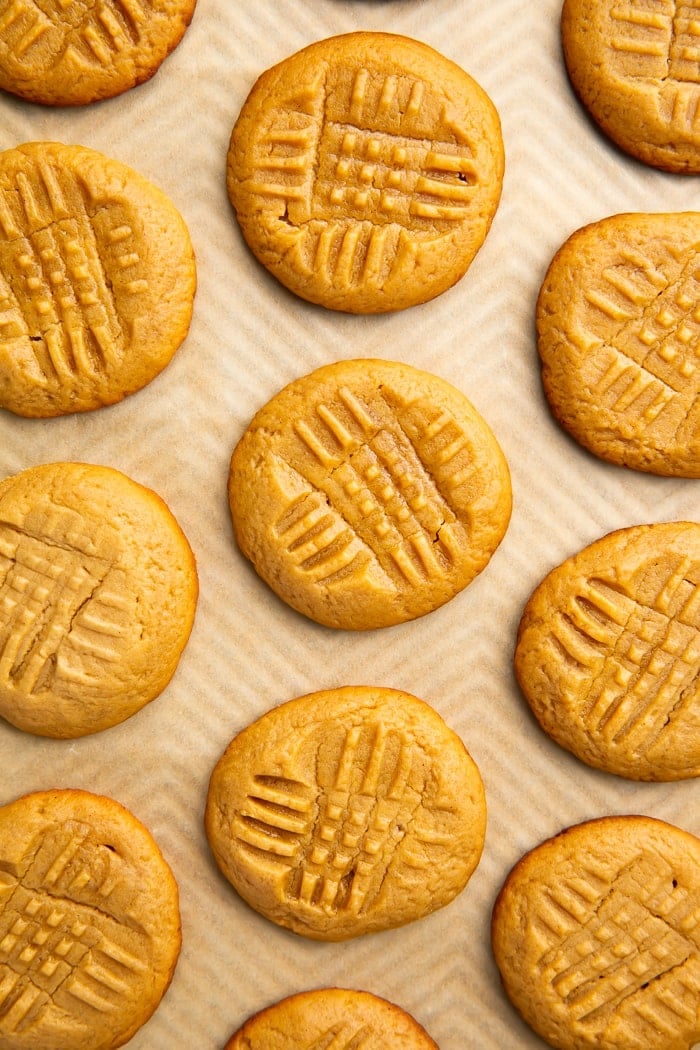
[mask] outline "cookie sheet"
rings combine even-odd
[[[580,225],[618,211],[700,209],[699,178],[668,175],[639,165],[605,141],[572,96],[559,47],[559,0],[313,0],[199,0],[193,22],[181,44],[152,81],[118,98],[81,109],[48,109],[0,96],[0,147],[44,138],[94,147],[134,167],[168,193],[189,224],[197,256],[199,285],[190,335],[166,371],[147,388],[111,409],[55,420],[30,422],[0,411],[0,473],[4,476],[35,464],[61,459],[109,464],[159,492],[179,519],[198,557],[201,591],[195,628],[174,680],[162,696],[122,726],[76,741],[39,740],[0,722],[0,803],[41,787],[80,787],[113,796],[131,809],[157,838],[180,884],[184,942],[175,978],[157,1013],[129,1045],[131,1050],[218,1050],[248,1015],[288,993],[328,985],[363,988],[390,999],[417,1016],[443,1050],[537,1050],[545,1045],[519,1019],[502,993],[489,947],[490,912],[502,880],[523,852],[567,825],[607,813],[648,813],[700,834],[700,783],[636,784],[591,770],[550,742],[537,727],[513,680],[512,651],[522,607],[534,587],[551,567],[610,530],[632,524],[700,516],[700,482],[650,477],[602,463],[574,444],[555,424],[542,397],[534,339],[534,301],[549,261],[563,240]],[[242,242],[225,191],[225,158],[231,127],[251,85],[264,69],[315,39],[358,29],[385,30],[420,38],[463,66],[489,92],[501,115],[506,151],[505,188],[492,230],[464,280],[437,300],[393,316],[355,317],[329,312],[293,298],[259,267]],[[310,623],[283,605],[256,576],[234,546],[225,495],[229,456],[251,415],[286,382],[330,361],[360,356],[400,360],[438,374],[463,389],[495,431],[512,468],[514,511],[507,535],[484,574],[447,606],[413,623],[364,634],[335,632]],[[235,732],[279,702],[318,689],[355,682],[404,688],[432,704],[465,742],[485,778],[489,817],[484,856],[467,889],[450,906],[409,927],[341,944],[307,942],[270,924],[244,905],[216,870],[204,836],[202,820],[209,772]]]

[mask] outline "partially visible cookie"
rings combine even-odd
[[[438,1050],[437,1045],[414,1018],[396,1005],[365,991],[324,988],[293,995],[261,1011],[252,1017],[232,1037],[223,1050],[296,1050],[307,1047],[368,1050]]]
[[[626,152],[646,164],[672,172],[695,173],[700,172],[700,126],[695,118],[700,96],[700,71],[695,4],[668,3],[663,0],[629,0],[623,6],[614,0],[564,0],[561,24],[564,57],[572,85],[591,116],[606,134]]]
[[[0,1045],[6,1050],[113,1050],[127,1042],[155,1011],[172,978],[181,945],[178,887],[170,869],[148,830],[127,810],[112,799],[75,789],[36,792],[0,807]]]
[[[127,166],[86,147],[36,141],[0,153],[0,406],[25,417],[49,417],[90,410],[118,401],[148,384],[169,362],[187,334],[192,314],[196,280],[195,261],[187,227],[174,205],[158,188]]]
[[[508,996],[528,1024],[552,1046],[561,1050],[691,1050],[700,1038],[700,839],[677,827],[645,816],[611,816],[577,825],[534,849],[515,865],[500,892],[493,911],[492,936],[494,955]]]
[[[379,313],[401,309],[432,299],[461,279],[487,235],[500,198],[505,160],[498,113],[483,89],[460,67],[422,42],[389,33],[357,32],[315,42],[264,73],[253,87],[233,130],[228,154],[227,189],[247,244],[261,263],[290,290],[305,299],[333,309],[359,313]]]
[[[236,736],[211,773],[204,824],[218,866],[244,900],[272,922],[315,940],[337,941],[406,924],[445,906],[465,887],[480,858],[484,840],[486,811],[480,772],[461,741],[430,706],[410,694],[386,688],[357,686],[329,690],[301,697],[273,709]]]
[[[511,510],[510,476],[505,458],[490,428],[460,391],[436,376],[400,363],[357,359],[329,365],[291,383],[258,412],[232,454],[229,482],[229,498],[237,543],[260,575],[290,606],[326,626],[359,630],[387,626],[422,616],[453,598],[484,568],[506,532]]]
[[[576,231],[554,255],[541,289],[537,306],[537,330],[544,388],[556,419],[579,443],[598,456],[613,463],[661,475],[700,477],[700,212],[650,214],[636,213],[613,215]]]
[[[180,41],[192,18],[196,0],[44,0],[40,3],[0,0],[0,88],[34,102],[52,105],[82,105],[117,95],[151,78]]]
[[[0,715],[19,728],[43,736],[70,738],[96,732],[121,722],[160,694],[174,673],[192,628],[198,589],[194,556],[182,531],[161,497],[112,468],[74,463],[56,463],[31,468],[0,482]]]
[[[633,527],[610,533],[551,571],[530,597],[522,615],[515,654],[515,672],[524,694],[543,729],[561,745],[592,766],[636,780],[666,781],[700,776],[700,523],[677,522]]]

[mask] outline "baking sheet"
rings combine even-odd
[[[648,813],[700,834],[699,783],[635,784],[589,769],[551,743],[538,729],[516,687],[511,668],[515,630],[527,595],[551,567],[608,531],[635,523],[699,517],[700,482],[649,477],[599,462],[578,447],[552,422],[541,392],[534,339],[534,303],[552,253],[576,227],[617,211],[698,209],[699,178],[669,175],[640,166],[603,139],[579,106],[568,85],[559,50],[559,0],[313,0],[199,0],[194,19],[181,44],[152,81],[116,99],[80,109],[47,109],[0,96],[0,148],[37,138],[82,143],[133,166],[170,195],[189,225],[197,256],[199,284],[191,333],[166,371],[147,388],[111,409],[55,420],[29,422],[0,411],[0,476],[58,458],[110,464],[159,492],[177,516],[197,555],[201,592],[195,628],[177,674],[165,693],[126,724],[78,741],[42,741],[0,722],[0,803],[42,787],[79,787],[110,795],[131,809],[156,836],[180,884],[184,942],[175,978],[157,1013],[129,1044],[130,1050],[218,1049],[247,1016],[288,993],[327,985],[365,988],[403,1006],[421,1021],[443,1050],[543,1048],[505,1000],[489,950],[490,911],[501,881],[523,852],[568,824],[609,813]],[[357,29],[383,30],[420,38],[463,66],[489,92],[501,115],[507,162],[502,201],[488,239],[463,281],[439,299],[396,315],[358,318],[326,311],[292,297],[260,268],[242,243],[225,193],[225,158],[231,127],[251,85],[263,70],[313,40]],[[225,498],[229,455],[252,414],[286,382],[330,361],[360,356],[400,360],[438,374],[463,389],[495,431],[513,471],[514,511],[507,535],[486,571],[449,605],[413,623],[365,634],[333,632],[290,611],[258,579],[234,546]],[[490,817],[483,859],[467,888],[449,907],[405,928],[334,946],[307,942],[270,924],[244,905],[214,867],[201,821],[210,771],[234,733],[277,703],[316,689],[360,683],[401,687],[429,701],[463,738],[484,777]]]

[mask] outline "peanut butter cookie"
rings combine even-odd
[[[437,1045],[411,1016],[394,1004],[365,991],[324,988],[294,995],[271,1006],[250,1018],[226,1045],[225,1050],[297,1050],[314,1047],[342,1050],[388,1050],[438,1050]]]
[[[90,410],[114,403],[145,386],[167,365],[189,330],[196,284],[195,262],[189,234],[180,213],[163,193],[132,169],[85,147],[33,142],[0,153],[0,406],[25,417],[49,417]]]
[[[700,478],[700,282],[699,275],[700,212],[655,214],[635,213],[611,216],[574,232],[555,255],[541,289],[537,306],[538,343],[545,392],[557,420],[582,445],[596,455],[615,464],[660,475]]]
[[[525,607],[518,633],[514,664],[519,683],[538,721],[549,735],[588,764],[631,779],[659,781],[700,777],[700,524],[676,522],[621,529],[595,542],[551,572],[537,588]]]
[[[296,295],[329,308],[357,313],[378,313],[397,310],[432,299],[461,279],[487,235],[500,198],[504,163],[499,117],[488,96],[464,70],[423,43],[392,34],[357,32],[314,43],[263,74],[252,89],[233,130],[228,157],[228,191],[246,241],[258,260]]]
[[[57,463],[31,468],[0,482],[0,715],[21,729],[44,736],[70,738],[96,732],[123,721],[161,693],[173,675],[192,628],[197,596],[197,577],[193,554],[185,537],[168,508],[156,494],[111,468],[73,463]]]
[[[178,888],[170,869],[147,829],[128,811],[112,799],[76,790],[53,790],[30,794],[0,808],[0,1045],[6,1050],[113,1050],[127,1042],[155,1011],[172,978],[181,944]]]
[[[463,394],[440,378],[399,363],[357,359],[326,366],[290,384],[257,413],[232,455],[228,492],[236,538],[242,551],[273,590],[292,607],[326,626],[360,630],[397,624],[425,614],[453,598],[484,568],[506,532],[511,510],[511,487],[507,464],[492,431]]]
[[[34,102],[57,106],[80,105],[115,96],[149,79],[179,43],[193,15],[196,0],[7,0],[0,0],[0,88]]]
[[[571,828],[536,848],[515,865],[499,894],[493,913],[492,936],[494,953],[507,994],[528,1024],[553,1047],[565,1050],[691,1050],[700,1038],[700,840],[682,829],[646,816],[613,816],[587,822]]]
[[[485,833],[485,798],[480,773],[460,739],[430,706],[405,692],[360,686],[329,690],[298,698],[272,710],[235,737],[214,769],[209,786],[205,820],[208,838],[219,867],[245,901],[271,921],[314,940],[335,941],[399,926],[422,917],[449,903],[465,886],[480,859]]]
[[[600,127],[619,147],[646,164],[672,172],[695,173],[700,172],[700,128],[696,116],[700,95],[700,70],[696,5],[667,0],[628,0],[624,5],[611,0],[564,0],[561,27],[565,60],[572,84],[583,104]]]

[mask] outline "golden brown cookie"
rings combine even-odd
[[[28,795],[0,808],[0,1046],[5,1050],[111,1050],[126,1043],[155,1011],[173,975],[181,944],[177,882],[148,830],[127,810],[113,799],[76,790],[51,790]]]
[[[326,626],[360,630],[397,624],[425,614],[453,598],[484,568],[506,531],[512,506],[508,466],[491,430],[462,393],[440,378],[407,365],[376,360],[355,360],[328,365],[290,384],[257,413],[231,456],[229,495],[236,540],[261,577],[292,607]]]
[[[326,1048],[330,1050],[388,1050],[438,1050],[437,1045],[411,1016],[394,1004],[365,991],[325,988],[292,995],[252,1016],[234,1035],[223,1050],[299,1050],[303,1048]]]
[[[179,43],[193,15],[196,0],[7,0],[0,0],[0,88],[29,100],[50,105],[80,105],[115,96],[149,79]]]
[[[303,298],[333,309],[359,313],[383,313],[426,302],[452,286],[466,271],[485,238],[500,200],[504,159],[499,117],[486,93],[461,68],[423,43],[397,35],[360,31],[316,42],[264,73],[251,90],[232,133],[227,166],[228,191],[245,239],[255,256],[281,283]]]
[[[700,281],[698,274],[700,235],[700,212],[614,215],[576,231],[556,253],[540,291],[537,308],[538,343],[545,392],[557,420],[579,443],[606,461],[657,474],[700,478]]]
[[[194,256],[187,228],[177,209],[162,192],[129,167],[84,147],[38,141],[0,153],[0,406],[25,417],[48,417],[89,410],[118,401],[146,385],[167,365],[187,334],[191,318],[196,280]]]
[[[664,781],[700,776],[700,523],[676,522],[627,528],[603,537],[552,571],[537,588],[524,609],[515,652],[515,669],[520,686],[543,730],[589,765],[636,780]]]
[[[590,821],[569,829],[530,852],[514,866],[499,895],[493,912],[492,935],[494,955],[508,996],[527,1022],[551,1045],[562,1050],[690,1050],[700,1038],[700,840],[682,829],[645,816],[622,816]]]
[[[669,0],[628,0],[623,4],[610,0],[564,0],[561,24],[564,57],[572,85],[591,116],[605,133],[622,149],[642,162],[671,172],[696,173],[700,171],[700,128],[696,116],[700,93],[700,64],[698,50],[697,8],[694,3],[680,3]]]
[[[220,869],[244,900],[269,920],[315,940],[337,941],[406,924],[447,905],[465,886],[480,859],[485,833],[485,799],[480,773],[460,739],[430,706],[410,694],[382,687],[353,686],[329,690],[300,697],[270,711],[235,737],[211,774],[205,818],[207,836]]]
[[[174,673],[192,627],[198,590],[195,562],[188,542],[168,508],[156,494],[109,467],[71,463],[57,463],[31,468],[0,482],[0,715],[21,729],[44,736],[70,738],[96,732],[126,719],[162,692]]]

